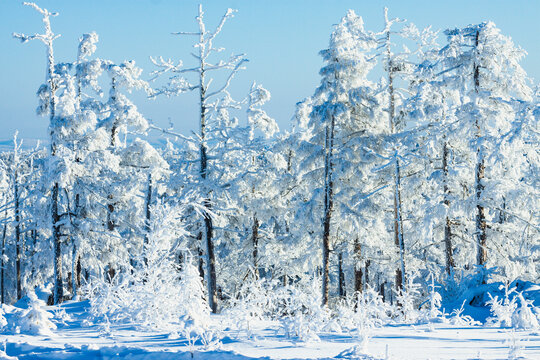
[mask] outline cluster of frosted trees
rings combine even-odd
[[[35,35],[13,34],[22,41],[39,40],[46,46],[46,82],[38,89],[39,113],[49,118],[49,148],[24,151],[16,138],[13,151],[0,154],[1,282],[2,302],[13,302],[38,285],[53,284],[51,302],[57,303],[78,296],[99,296],[95,283],[120,284],[147,296],[178,280],[184,294],[193,290],[215,312],[261,281],[271,281],[275,289],[309,282],[319,284],[322,305],[370,286],[388,302],[431,273],[441,284],[477,286],[489,281],[521,279],[538,281],[540,272],[538,95],[518,62],[525,53],[490,22],[445,31],[443,37],[398,19],[390,19],[385,11],[383,31],[366,31],[362,18],[350,10],[333,29],[328,48],[322,51],[321,83],[312,96],[298,103],[292,132],[283,133],[261,107],[271,98],[268,91],[254,82],[243,99],[234,99],[227,89],[247,60],[242,54],[223,57],[214,42],[234,11],[228,10],[215,29],[206,29],[202,8],[198,9],[197,31],[177,34],[194,38],[194,63],[155,58],[152,82],[147,82],[133,62],[116,63],[93,56],[99,37],[93,33],[82,36],[73,60],[61,63],[54,58],[54,39],[50,19],[56,15],[29,3],[42,16],[46,31]],[[199,132],[191,137],[152,125],[129,99],[130,90],[142,90],[155,99],[192,92],[198,93]],[[166,146],[154,147],[144,138],[151,132],[167,139]]]

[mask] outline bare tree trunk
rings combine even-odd
[[[254,275],[256,280],[260,279],[259,278],[258,257],[258,236],[259,226],[260,226],[258,218],[254,214],[253,219],[252,233],[253,257]]]
[[[68,275],[68,280],[70,283],[69,287],[69,291],[71,294],[71,299],[75,299],[77,290],[76,277],[76,272],[75,274],[76,268],[77,252],[75,244],[75,242],[73,239],[72,244],[72,256],[71,267],[71,271]]]
[[[0,289],[1,303],[4,304],[5,302],[5,265],[6,265],[4,260],[5,256],[5,244],[7,229],[7,200],[5,204],[6,208],[4,211],[4,223],[2,237],[2,246],[0,264],[1,262],[0,285]]]
[[[396,270],[396,290],[400,290],[404,288],[405,276],[404,248],[403,235],[403,228],[401,210],[401,200],[400,187],[401,179],[397,149],[396,153],[394,177],[395,184],[394,195],[394,236],[395,244],[398,248],[400,259],[400,264]],[[390,35],[390,23],[388,17],[388,9],[385,7],[384,12],[385,17],[386,37],[385,42],[387,66],[388,83],[389,105],[388,103],[390,133],[395,133],[395,102],[394,79],[394,74],[395,70],[392,57]]]
[[[327,305],[328,301],[329,293],[329,254],[330,250],[329,245],[329,240],[330,226],[331,214],[329,210],[325,209],[324,225],[323,234],[323,262],[322,269],[323,273],[322,294],[322,305]]]
[[[206,263],[207,267],[207,281],[209,305],[213,313],[217,313],[217,281],[216,276],[214,246],[212,238],[213,236],[213,224],[209,212],[211,209],[211,203],[208,197],[203,202],[204,207],[209,211],[204,216],[206,251],[207,259]],[[204,64],[201,60],[200,73],[200,135],[201,139],[200,146],[200,174],[203,181],[207,179],[208,167],[208,160],[206,144],[206,114],[207,110],[206,105],[206,94],[205,73]],[[201,43],[202,39],[204,34],[201,34]]]
[[[114,194],[108,194],[107,197],[108,202],[107,205],[107,216],[106,223],[108,232],[113,232],[116,227],[113,217],[113,215],[116,209],[115,210]],[[110,138],[110,145],[112,152],[114,149],[117,145],[116,141],[118,130],[117,119],[114,119],[111,127]],[[109,263],[108,265],[108,269],[106,272],[106,279],[112,282],[112,280],[116,274],[116,270],[113,264]],[[111,99],[113,103],[116,101],[116,89],[117,87],[116,82],[116,78],[113,76],[111,80]]]
[[[445,220],[444,242],[445,246],[446,267],[446,271],[449,276],[453,273],[455,266],[453,255],[452,235],[451,226],[451,221],[447,213]],[[443,147],[443,154],[442,163],[444,180],[444,203],[446,207],[447,212],[449,211],[450,203],[450,193],[448,183],[448,152],[448,145],[445,140]]]
[[[114,195],[110,194],[107,197],[108,201],[107,208],[107,230],[112,232],[115,228],[115,225],[112,216],[114,212],[115,208],[113,202],[113,196]]]
[[[198,268],[199,274],[201,278],[201,282],[204,282],[205,277],[204,270],[204,257],[205,255],[203,250],[201,246],[202,242],[202,232],[199,232],[197,236],[198,250],[198,260],[199,258],[198,264]]]
[[[55,183],[52,190],[52,217],[53,231],[54,253],[54,275],[55,281],[53,299],[55,305],[63,301],[64,292],[63,291],[62,266],[61,238],[59,220],[60,222],[60,217],[58,212],[59,192],[59,184]]]
[[[81,257],[79,253],[77,264],[76,267],[76,285],[78,289],[81,285],[81,274],[82,272]]]
[[[80,194],[76,192],[75,197],[75,221],[74,228],[76,229],[76,233],[72,237],[72,279],[71,277],[72,298],[76,298],[78,289],[80,287],[81,259],[80,255],[78,252],[76,241],[76,237],[80,233],[78,228],[80,223],[79,221],[81,216],[80,201]],[[80,160],[77,156],[75,160],[79,164]]]
[[[206,230],[206,239],[207,261],[207,268],[209,297],[209,305],[213,313],[217,313],[217,286],[215,264],[215,260],[214,247],[212,239],[213,235],[213,227],[212,220],[209,214],[206,214],[204,219]],[[207,208],[210,208],[210,205],[207,205]]]
[[[322,305],[326,307],[329,297],[329,265],[330,243],[330,229],[333,204],[333,152],[334,132],[335,120],[333,115],[331,115],[331,122],[329,126],[327,125],[325,140],[325,189],[324,208],[323,231],[323,253],[322,276]]]
[[[21,261],[22,257],[21,240],[20,215],[20,202],[19,195],[20,195],[17,171],[14,171],[14,201],[15,223],[15,232],[16,254],[16,292],[17,300],[21,299],[22,295],[21,278]],[[16,166],[19,164],[15,164]]]
[[[396,270],[396,290],[399,291],[405,289],[405,281],[406,283],[405,274],[405,249],[403,237],[403,225],[402,221],[401,208],[400,171],[399,160],[396,152],[395,167],[395,174],[394,178],[395,182],[394,197],[394,227],[395,243],[399,250],[400,262],[400,266]]]
[[[147,249],[146,248],[149,242],[149,238],[151,229],[150,227],[151,215],[151,209],[150,209],[152,197],[152,178],[150,172],[148,175],[148,182],[146,198],[145,211],[146,218],[145,221],[145,228],[144,245],[143,249],[144,255],[144,262],[146,266],[148,262],[146,253]]]
[[[341,252],[338,255],[338,274],[339,292],[339,296],[343,298],[344,297],[346,296],[346,291],[345,276],[343,270],[343,256]]]
[[[367,259],[365,262],[365,268],[364,266],[365,271],[364,272],[364,287],[366,287],[369,283],[369,269],[371,262],[371,260]]]
[[[477,207],[476,224],[477,252],[477,265],[485,266],[487,259],[487,250],[486,246],[487,242],[487,232],[486,234],[487,225],[485,215],[485,210],[482,204],[482,195],[484,188],[483,181],[485,174],[485,169],[483,149],[480,138],[481,136],[481,127],[478,117],[476,119],[477,162],[475,172],[476,209]],[[480,66],[475,63],[473,68],[474,86],[476,95],[480,93]],[[479,47],[479,31],[477,31],[475,38],[475,47]],[[485,283],[486,279],[482,279],[482,283]]]
[[[355,292],[362,292],[363,290],[363,275],[362,268],[360,262],[362,257],[361,250],[361,245],[358,239],[359,238],[356,238],[354,244],[354,253],[355,267],[354,271],[355,275],[355,286],[354,288]]]
[[[485,266],[487,259],[487,250],[486,246],[487,242],[487,236],[486,231],[487,225],[485,215],[485,210],[481,203],[484,186],[482,182],[485,172],[485,168],[482,151],[480,148],[477,154],[477,161],[475,181],[476,197],[477,205],[476,226],[477,248],[477,265]]]
[[[385,282],[384,282],[380,284],[379,290],[379,294],[380,294],[384,303],[386,300],[385,286]]]

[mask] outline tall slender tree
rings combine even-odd
[[[55,164],[57,155],[57,143],[58,139],[56,119],[56,102],[57,80],[55,73],[55,63],[53,43],[58,36],[53,33],[51,28],[50,19],[58,14],[52,13],[45,9],[40,8],[34,3],[29,3],[25,2],[24,5],[31,7],[41,14],[45,30],[43,34],[26,35],[14,32],[13,36],[24,43],[30,40],[39,40],[45,45],[47,52],[46,85],[40,89],[39,94],[45,98],[43,113],[48,113],[49,117],[49,125],[50,147],[51,164]],[[60,221],[59,198],[60,187],[58,181],[53,180],[51,192],[51,224],[53,231],[54,257],[54,288],[53,295],[55,304],[62,302],[64,293],[62,270],[61,227]]]
[[[199,52],[193,56],[197,59],[198,64],[191,68],[183,68],[181,62],[175,65],[171,60],[153,59],[154,64],[160,69],[154,73],[158,75],[167,72],[178,74],[172,76],[168,85],[156,91],[153,96],[164,94],[170,96],[194,90],[199,92],[199,132],[198,136],[199,160],[199,174],[201,182],[201,190],[205,195],[204,205],[207,210],[203,219],[204,236],[200,236],[204,241],[204,247],[206,254],[206,276],[209,304],[212,312],[217,313],[218,307],[216,262],[214,238],[214,226],[212,221],[211,212],[212,207],[211,190],[208,186],[208,177],[211,169],[209,165],[208,144],[209,139],[208,128],[208,122],[211,112],[216,110],[218,103],[217,99],[227,94],[227,90],[238,71],[242,69],[242,65],[247,61],[243,54],[233,55],[226,60],[214,61],[212,56],[223,50],[214,45],[214,40],[221,32],[226,21],[233,17],[235,10],[228,9],[215,29],[211,31],[207,30],[204,20],[204,12],[200,4],[197,18],[198,32],[179,32],[174,34],[179,35],[197,36],[198,40],[194,46]],[[211,87],[212,79],[208,77],[210,73],[218,70],[228,70],[229,72],[222,84]],[[191,73],[197,74],[196,82],[192,85],[181,75]]]

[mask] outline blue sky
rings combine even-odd
[[[232,89],[233,97],[240,98],[245,96],[252,82],[256,80],[272,92],[272,100],[266,107],[267,112],[276,119],[282,129],[289,129],[295,103],[312,94],[319,82],[318,72],[322,64],[318,51],[326,47],[332,27],[351,8],[364,17],[367,30],[381,30],[383,7],[388,6],[391,15],[409,20],[421,28],[430,25],[436,30],[493,20],[501,30],[529,53],[522,65],[531,77],[540,80],[540,42],[537,37],[540,32],[540,1],[528,0],[409,1],[401,0],[390,1],[364,0],[349,1],[287,0],[209,0],[202,1],[209,27],[213,27],[228,7],[239,10],[236,16],[228,22],[215,44],[226,48],[225,53],[245,53],[250,61],[246,70],[239,75]],[[37,0],[38,5],[60,14],[52,20],[53,32],[63,35],[57,40],[55,49],[57,61],[71,61],[76,54],[78,38],[82,33],[96,31],[100,37],[97,56],[115,61],[133,60],[144,69],[143,78],[148,79],[153,68],[148,57],[161,55],[167,58],[182,59],[186,65],[191,64],[191,39],[170,35],[171,31],[196,31],[195,17],[199,1],[185,0]],[[21,44],[12,38],[12,32],[32,33],[42,31],[40,15],[17,0],[0,0],[0,140],[10,138],[17,128],[22,138],[47,138],[47,119],[35,116],[36,101],[35,92],[45,76],[45,50],[43,44],[36,42]],[[159,125],[165,125],[171,120],[177,130],[185,133],[197,128],[197,98],[193,95],[150,101],[142,94],[135,93],[132,97],[143,114]]]

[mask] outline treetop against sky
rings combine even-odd
[[[250,60],[245,71],[240,72],[230,91],[235,98],[243,98],[249,90],[252,82],[256,81],[269,89],[273,97],[266,107],[270,116],[275,117],[282,129],[288,129],[296,102],[310,95],[319,82],[318,72],[323,62],[317,52],[327,46],[332,27],[350,8],[364,18],[367,30],[378,31],[383,27],[383,7],[388,5],[390,15],[409,20],[420,28],[431,26],[435,29],[443,29],[491,20],[529,54],[523,61],[523,66],[532,78],[538,79],[540,70],[536,65],[540,56],[540,44],[536,39],[540,26],[536,18],[540,10],[540,3],[532,0],[504,1],[483,0],[471,2],[462,0],[450,2],[416,1],[292,1],[213,0],[202,2],[210,28],[214,27],[228,7],[239,10],[227,24],[215,43],[225,48],[227,54],[245,53]],[[143,78],[148,80],[155,69],[148,57],[153,56],[183,60],[186,66],[191,65],[192,39],[188,37],[171,36],[172,32],[196,30],[197,0],[143,0],[92,1],[40,0],[37,5],[59,13],[52,21],[53,31],[62,36],[55,42],[56,61],[72,61],[76,56],[78,40],[83,33],[97,32],[99,36],[97,56],[115,61],[133,60],[144,69]],[[0,124],[3,130],[0,140],[8,139],[18,129],[22,138],[46,138],[48,122],[34,113],[37,103],[35,92],[44,79],[43,48],[34,44],[22,47],[12,36],[13,32],[35,33],[41,31],[42,24],[37,14],[17,0],[1,0],[0,5],[0,76],[2,83],[0,90]],[[197,128],[197,111],[195,93],[167,99],[148,100],[142,91],[132,97],[142,113],[157,124],[165,125],[172,121],[177,131],[188,132]]]

